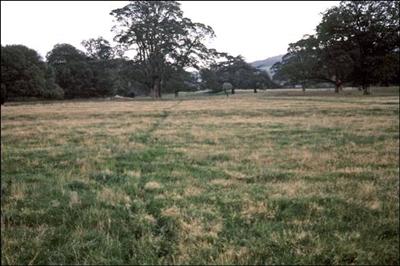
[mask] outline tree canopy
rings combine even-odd
[[[114,40],[117,41],[124,50],[134,50],[136,53],[134,60],[141,66],[143,82],[152,93],[153,97],[161,97],[162,86],[165,80],[169,78],[167,74],[168,68],[181,69],[188,67],[193,67],[198,68],[201,61],[205,61],[210,58],[214,51],[207,48],[203,42],[208,38],[214,37],[214,32],[211,27],[198,23],[193,22],[188,18],[184,17],[179,3],[175,1],[133,1],[124,7],[114,10],[110,13],[116,18],[117,25],[113,26],[113,30],[116,34]]]
[[[321,83],[332,83],[338,93],[343,83],[363,88],[366,95],[370,85],[387,85],[400,83],[399,52],[400,54],[399,1],[343,1],[337,6],[326,10],[313,35],[305,35],[302,39],[289,44],[286,55],[272,67],[274,83],[266,72],[252,67],[240,56],[234,56],[208,48],[205,43],[216,36],[211,27],[185,17],[178,1],[132,1],[123,7],[111,11],[115,24],[112,29],[116,44],[112,44],[102,36],[81,41],[85,51],[81,51],[70,44],[56,44],[46,57],[46,63],[37,52],[23,45],[8,45],[1,48],[1,67],[2,71],[1,94],[2,103],[7,99],[26,97],[49,98],[80,98],[112,96],[117,94],[125,96],[148,95],[158,98],[164,93],[195,90],[199,88],[220,92],[224,83],[232,84],[231,93],[235,93],[235,89],[256,89],[278,87],[277,83],[306,86]]]
[[[257,93],[257,89],[268,88],[275,86],[266,72],[257,69],[246,62],[242,56],[233,56],[224,54],[225,60],[211,65],[208,69],[204,69],[200,72],[202,80],[202,87],[210,89],[214,91],[221,91],[223,83],[230,83],[232,86],[231,91],[233,95],[235,92],[235,88],[240,89],[252,89]]]
[[[9,98],[24,97],[28,97],[63,98],[63,92],[55,83],[53,69],[45,63],[36,51],[22,45],[8,45],[1,48],[1,72],[2,102]]]
[[[49,64],[55,69],[56,75],[56,81],[64,90],[66,98],[87,97],[93,96],[94,86],[93,78],[94,78],[93,72],[89,65],[87,56],[81,51],[69,44],[57,44],[46,56]]]
[[[344,82],[348,82],[354,85],[360,86],[364,89],[364,93],[368,95],[368,87],[372,84],[380,84],[399,83],[398,71],[399,67],[399,43],[400,43],[398,26],[399,20],[399,3],[394,1],[342,1],[339,6],[327,10],[323,15],[322,20],[317,27],[315,35],[307,36],[295,43],[289,45],[288,52],[283,58],[282,62],[275,64],[273,68],[276,73],[275,79],[285,79],[290,82],[303,84],[312,80],[332,82],[338,87]]]

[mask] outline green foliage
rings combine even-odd
[[[55,69],[56,75],[56,81],[64,90],[66,98],[87,97],[94,96],[96,92],[95,91],[93,79],[94,79],[94,75],[87,58],[84,53],[80,51],[71,45],[67,44],[57,44],[47,55],[47,62]]]
[[[3,105],[5,103],[7,95],[6,85],[3,83],[1,83],[1,99],[0,97],[1,105]]]
[[[82,41],[82,45],[86,48],[87,54],[90,58],[101,60],[109,60],[113,58],[115,53],[109,42],[102,37],[98,37],[97,39],[90,38],[92,39]]]
[[[222,84],[220,84],[216,71],[214,71],[211,69],[204,68],[200,70],[200,74],[202,82],[201,83],[201,88],[204,90],[209,89],[213,91],[217,92],[222,90]]]
[[[8,45],[1,48],[1,71],[2,101],[4,101],[8,98],[25,97],[33,97],[62,98],[63,92],[55,83],[54,77],[54,73],[51,67],[46,65],[42,60],[37,52],[22,45]]]
[[[324,41],[329,43],[336,42],[339,48],[347,52],[353,63],[353,68],[350,75],[351,79],[354,83],[363,87],[367,94],[367,87],[372,84],[376,84],[382,82],[394,81],[396,77],[395,71],[399,68],[400,36],[398,31],[399,15],[398,3],[389,1],[342,1],[339,7],[328,10],[324,15],[321,23],[317,28],[318,33]],[[397,60],[388,60],[392,55],[397,56]]]
[[[208,59],[212,56],[214,51],[207,49],[203,43],[207,38],[215,36],[212,28],[203,24],[192,22],[189,18],[185,18],[178,2],[174,1],[133,1],[124,7],[113,10],[111,13],[116,19],[118,23],[113,29],[116,34],[114,40],[118,42],[123,49],[133,49],[136,51],[135,62],[139,64],[142,78],[142,83],[146,85],[148,91],[152,93],[153,97],[161,97],[161,92],[166,81],[171,77],[168,73],[170,67],[179,72],[185,67],[197,67],[200,62]]]
[[[228,82],[232,84],[233,88],[242,89],[263,89],[273,87],[274,85],[266,72],[257,69],[244,61],[243,57],[239,56],[236,57],[225,55],[226,60],[217,64],[213,64],[210,68],[201,70],[200,73],[202,81],[201,87],[204,89],[210,89],[213,91],[217,92],[222,90],[222,85],[224,82]]]
[[[399,83],[399,71],[400,36],[398,32],[399,11],[398,3],[391,1],[342,1],[339,6],[327,10],[318,26],[316,35],[307,36],[295,43],[289,45],[288,52],[283,58],[282,62],[276,63],[273,67],[275,74],[274,79],[283,80],[293,84],[304,84],[310,81],[323,81],[335,84],[337,90],[344,82],[363,87],[365,93],[368,93],[368,87],[372,84],[384,84]]]

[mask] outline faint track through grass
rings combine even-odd
[[[7,189],[7,197],[2,200],[2,263],[9,264],[190,264],[398,264],[399,224],[399,130],[399,100],[397,96],[352,97],[342,96],[327,98],[310,94],[306,97],[284,96],[275,97],[260,91],[257,95],[240,93],[227,99],[222,97],[160,101],[99,102],[84,101],[36,105],[23,104],[1,107],[2,183]]]

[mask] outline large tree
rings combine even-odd
[[[8,45],[1,48],[1,76],[2,102],[6,101],[7,98],[24,97],[35,97],[39,98],[43,97],[50,98],[63,98],[63,91],[55,84],[53,71],[42,59],[38,53],[34,50],[22,45]]]
[[[291,43],[286,54],[282,57],[282,61],[274,64],[272,68],[275,73],[274,78],[278,80],[284,80],[289,83],[293,85],[298,84],[302,85],[303,90],[305,90],[305,86],[308,81],[314,78],[317,61],[316,58],[316,51],[312,48],[316,46],[315,39],[312,35],[302,39],[295,43]]]
[[[273,68],[276,72],[275,79],[285,79],[291,82],[304,84],[311,81],[322,81],[334,83],[337,93],[341,85],[345,82],[361,86],[364,90],[364,94],[368,94],[368,87],[372,84],[398,82],[399,56],[399,9],[398,2],[382,1],[341,1],[340,6],[329,9],[324,13],[321,23],[317,26],[316,35],[308,36],[297,42],[289,45],[288,53],[283,58],[282,62],[275,64]]]
[[[204,44],[205,39],[215,36],[212,28],[203,24],[192,22],[189,18],[185,18],[178,2],[174,1],[133,1],[124,7],[114,10],[110,13],[116,18],[117,25],[112,28],[116,34],[114,40],[117,41],[124,50],[135,50],[135,55],[134,59],[141,67],[143,80],[142,81],[156,98],[161,97],[162,86],[168,78],[168,68],[173,68],[177,71],[186,67],[198,67],[200,62],[208,59],[215,51],[207,48]]]
[[[334,43],[341,49],[347,52],[347,56],[353,63],[353,67],[351,73],[351,79],[356,84],[362,86],[364,94],[368,94],[368,88],[371,84],[378,83],[387,78],[381,75],[388,71],[379,71],[383,68],[398,68],[399,60],[390,60],[390,58],[399,54],[400,33],[399,28],[399,2],[393,1],[342,1],[339,7],[335,7],[326,11],[321,22],[317,28],[318,35],[327,43]]]
[[[274,78],[278,80],[285,80],[292,84],[301,84],[304,91],[306,84],[314,82],[325,82],[332,83],[335,87],[335,92],[339,93],[339,89],[343,83],[347,81],[349,73],[352,67],[352,61],[345,49],[336,42],[326,40],[322,37],[317,35],[306,35],[304,38],[295,43],[290,43],[287,54],[283,56],[282,61],[274,64],[273,69],[276,74],[275,74]]]
[[[55,69],[56,75],[56,82],[63,88],[66,98],[74,98],[98,96],[96,92],[93,72],[88,61],[88,57],[81,51],[69,44],[57,44],[47,55],[47,62]]]

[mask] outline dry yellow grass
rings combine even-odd
[[[154,181],[149,181],[151,182],[146,183],[144,187],[145,190],[149,190],[149,191],[153,190],[157,190],[161,188],[161,186],[158,182]]]
[[[81,256],[90,241],[98,254],[114,254],[117,263],[236,264],[280,264],[290,257],[292,263],[311,264],[321,262],[324,255],[327,263],[348,264],[353,255],[356,263],[397,263],[392,243],[398,243],[394,228],[398,225],[399,175],[398,97],[270,97],[270,92],[261,92],[254,96],[249,94],[203,99],[186,99],[181,101],[77,102],[7,106],[1,106],[2,177],[13,180],[8,201],[2,205],[11,218],[2,222],[2,231],[5,235],[4,261],[27,263],[31,261],[46,264],[46,258],[59,258],[49,248],[46,237],[51,240],[56,230],[72,236],[73,240],[60,236],[55,248],[63,249],[67,257]],[[39,220],[48,213],[55,215],[54,224]],[[85,257],[87,263],[107,262]],[[23,251],[17,246],[34,243]],[[32,229],[38,236],[29,236]],[[72,222],[69,217],[81,217]],[[38,249],[45,253],[36,256]],[[67,221],[68,228],[61,221]]]

